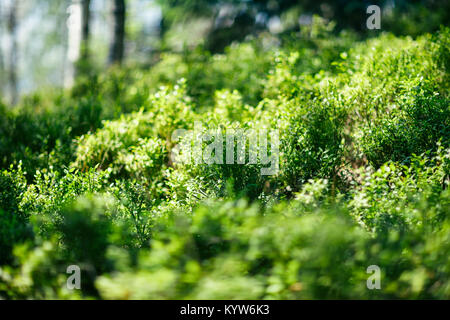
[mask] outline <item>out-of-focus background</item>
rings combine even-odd
[[[416,35],[437,30],[440,25],[448,23],[450,12],[450,1],[440,0],[418,0],[414,1],[396,0],[373,1],[359,0],[355,1],[347,0],[321,1],[307,0],[130,0],[0,0],[0,92],[3,102],[15,105],[22,94],[45,88],[71,87],[79,74],[100,72],[113,64],[122,64],[145,67],[155,64],[164,52],[180,52],[198,47],[213,53],[222,52],[227,45],[266,33],[279,39],[310,24],[314,13],[337,24],[333,31],[352,30],[360,37],[372,36],[385,30],[398,35]],[[382,12],[382,27],[380,31],[366,29],[366,8],[371,4],[379,5]]]
[[[450,299],[450,24],[450,1],[385,1],[153,0],[1,0],[0,103],[0,299],[376,299]],[[199,148],[192,148],[194,161],[172,161],[179,145],[191,146],[195,136],[188,134],[177,141],[176,134],[196,129],[198,121],[206,131]],[[276,174],[262,175],[269,152],[260,129],[275,130],[279,135],[270,134],[270,162],[279,169]],[[240,149],[249,150],[258,144],[258,160],[241,162]],[[231,154],[234,164],[229,164],[229,131],[239,140]],[[381,289],[368,285],[377,266]],[[78,269],[79,291],[68,272]],[[202,156],[214,154],[214,163],[199,162]],[[375,13],[366,13],[373,4]]]

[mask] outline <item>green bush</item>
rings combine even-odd
[[[34,178],[35,182],[29,185],[23,195],[20,205],[38,224],[38,233],[42,236],[51,238],[51,235],[57,233],[56,226],[62,220],[61,211],[63,207],[78,197],[85,194],[99,192],[103,191],[107,184],[108,174],[103,172],[96,172],[93,168],[84,173],[73,170],[64,170],[63,174],[58,171],[49,171],[44,169],[41,171],[37,171]]]
[[[355,298],[432,298],[449,296],[448,281],[445,277],[448,267],[444,251],[448,245],[448,216],[436,232],[415,229],[408,233],[391,233],[388,237],[380,236],[371,237],[352,222],[342,209],[327,210],[317,209],[309,215],[281,204],[264,213],[257,207],[248,205],[243,201],[205,205],[196,209],[190,219],[180,212],[160,220],[149,252],[145,251],[139,256],[137,267],[131,266],[129,257],[120,273],[98,278],[97,285],[102,297],[108,299],[172,299],[181,298],[204,299],[254,299],[269,298],[274,299]],[[371,291],[366,289],[367,267],[373,264],[379,265],[382,271],[382,289]],[[435,256],[428,256],[430,250],[437,250]],[[246,290],[241,290],[245,284],[251,286]],[[420,205],[415,208],[426,212]]]
[[[440,97],[438,93],[431,93],[427,95],[423,93],[419,93],[417,97],[413,98],[411,102],[405,102],[406,105],[400,107],[398,112],[393,112],[387,116],[383,116],[371,126],[366,129],[362,141],[362,147],[363,151],[370,163],[377,167],[390,160],[397,161],[408,162],[413,154],[420,154],[429,150],[435,150],[436,143],[440,140],[444,147],[450,146],[450,100],[446,98]]]
[[[108,72],[80,77],[72,89],[53,93],[44,92],[28,95],[15,109],[0,105],[0,206],[0,299],[49,299],[359,299],[449,299],[450,293],[449,237],[450,233],[450,143],[448,62],[450,29],[412,38],[383,33],[361,41],[351,32],[334,33],[333,24],[315,16],[311,25],[289,35],[261,35],[229,47],[221,54],[206,53],[204,47],[177,53],[163,53],[160,60],[151,66],[113,67]],[[185,144],[194,147],[195,137],[188,134],[181,141],[174,139],[178,129],[194,131],[198,123],[215,134],[201,143],[203,154],[222,159],[222,163],[195,163],[196,151],[190,162],[175,161],[176,147]],[[279,169],[266,176],[261,170],[268,167],[261,155],[249,164],[251,129],[268,131],[268,156],[273,155],[274,130],[279,132]],[[226,164],[226,134],[240,128],[246,138],[243,164],[237,164],[237,142],[234,146],[234,164]],[[67,265],[78,264],[82,271],[82,289],[76,292],[65,289]],[[367,290],[368,266],[377,264],[381,271],[381,290]]]
[[[345,112],[341,109],[339,105],[333,105],[337,100],[332,101],[328,104],[319,104],[314,100],[309,102],[311,105],[301,106],[290,119],[285,133],[281,142],[283,157],[282,167],[285,183],[292,189],[298,189],[301,185],[310,179],[317,178],[326,178],[335,180],[342,162],[343,148],[343,124],[345,117]]]
[[[11,166],[10,170],[4,170],[0,171],[0,265],[11,263],[13,258],[12,254],[13,246],[28,239],[32,238],[32,233],[27,222],[29,213],[23,210],[22,209],[20,204],[26,188],[26,180],[20,166],[15,171]]]
[[[356,220],[368,228],[377,232],[389,232],[395,229],[410,232],[412,228],[419,228],[429,226],[439,227],[449,211],[448,193],[446,189],[449,183],[450,163],[450,149],[445,150],[441,147],[437,156],[432,158],[428,155],[418,156],[412,155],[410,166],[392,162],[386,164],[371,174],[367,174],[363,181],[361,189],[356,191],[350,205]]]
[[[75,264],[86,264],[93,267],[97,273],[108,269],[108,267],[105,255],[108,244],[108,238],[112,231],[111,221],[108,217],[108,206],[111,206],[110,202],[106,199],[91,197],[79,197],[75,202],[70,203],[63,208],[61,213],[62,219],[58,228],[61,230],[63,246],[68,255],[68,260],[76,262]]]

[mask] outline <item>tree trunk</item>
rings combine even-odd
[[[159,47],[160,52],[164,51],[165,49],[165,36],[168,30],[167,20],[168,19],[164,17],[164,14],[163,14],[160,21],[159,37],[160,39],[160,49]]]
[[[81,0],[82,12],[82,27],[81,48],[81,58],[83,61],[87,61],[89,57],[89,47],[90,25],[90,11],[89,9],[91,0]]]
[[[4,82],[5,67],[4,62],[3,52],[3,48],[4,47],[0,46],[0,97],[2,96],[3,96]],[[0,2],[0,40],[3,34],[3,27],[2,20],[3,22],[2,9],[2,5]],[[1,98],[0,98],[0,102],[1,102]]]
[[[10,4],[11,5],[8,16],[7,21],[7,27],[10,39],[9,64],[8,77],[10,93],[11,103],[14,106],[17,102],[18,97],[17,80],[17,52],[18,54],[17,45],[17,0],[12,0]]]
[[[68,32],[67,57],[67,65],[65,69],[65,75],[64,84],[66,88],[70,88],[73,84],[75,78],[78,74],[82,73],[89,57],[90,13],[89,8],[90,4],[90,0],[73,0],[67,11],[69,15],[67,22]]]
[[[75,65],[78,60],[80,56],[81,34],[81,6],[78,0],[72,0],[71,4],[67,10],[68,15],[67,24],[68,35],[67,48],[67,58],[66,62],[67,64],[65,68],[66,70],[64,77],[64,87],[69,88],[73,85],[75,76]]]
[[[117,64],[121,64],[123,60],[124,54],[125,23],[126,9],[125,0],[113,0],[112,16],[113,20],[112,25],[112,35],[109,52],[108,63],[110,65],[117,63]]]

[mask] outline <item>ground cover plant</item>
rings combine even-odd
[[[311,27],[294,34],[280,36],[276,45],[266,46],[274,37],[265,33],[227,47],[222,53],[212,53],[201,47],[188,52],[165,53],[153,67],[125,67],[79,78],[75,85],[62,93],[37,92],[24,98],[14,109],[0,105],[0,298],[57,299],[384,299],[450,299],[450,97],[449,93],[450,28],[413,37],[382,33],[362,40],[350,32],[333,32],[333,25],[316,16]],[[171,135],[177,129],[194,130],[196,121],[223,134],[227,128],[259,129],[270,128],[279,130],[279,171],[273,175],[260,175],[261,164],[174,162],[172,154],[177,143]],[[72,264],[81,267],[81,290],[68,290],[66,268]],[[371,264],[381,269],[381,290],[370,290],[365,286]]]

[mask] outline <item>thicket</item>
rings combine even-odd
[[[0,106],[0,298],[201,299],[402,298],[450,299],[450,121],[449,92],[450,28],[414,39],[384,34],[360,42],[347,32],[334,35],[317,17],[311,29],[278,41],[266,35],[227,48],[224,54],[210,54],[202,50],[162,56],[161,61],[150,69],[124,68],[81,79],[71,91],[57,93],[38,93],[24,99],[16,109]],[[170,139],[174,129],[193,129],[196,120],[206,128],[272,128],[280,131],[280,169],[277,175],[260,176],[260,165],[174,163],[170,154],[176,142]],[[66,289],[66,267],[75,263],[82,269],[82,290]],[[381,290],[366,289],[367,269],[371,264],[381,267]]]

